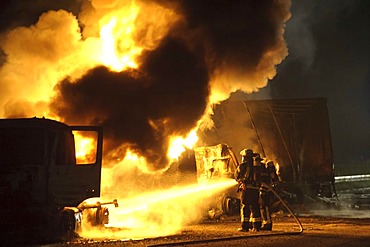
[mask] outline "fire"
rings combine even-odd
[[[275,165],[276,173],[279,177],[280,179],[280,167],[279,163],[276,162]]]
[[[122,71],[128,68],[138,68],[139,65],[137,60],[144,50],[154,50],[164,36],[168,33],[170,29],[180,18],[172,11],[154,4],[139,5],[136,1],[132,1],[129,5],[109,13],[99,20],[100,27],[100,36],[102,52],[101,53],[101,63],[114,71]],[[150,12],[150,15],[145,14]]]
[[[128,150],[126,154],[125,159],[127,159],[133,161],[139,161],[139,159],[140,159],[138,155],[134,153],[130,150]]]
[[[269,18],[256,16],[241,23],[240,18],[230,18],[227,13],[234,13],[237,9],[227,9],[233,4],[221,5],[217,8],[202,9],[203,3],[196,7],[188,5],[187,1],[115,1],[92,0],[83,2],[78,16],[63,9],[44,12],[35,24],[27,27],[17,27],[1,35],[0,50],[7,55],[0,67],[0,116],[12,116],[50,116],[54,119],[85,123],[105,121],[111,126],[118,125],[119,117],[110,115],[118,115],[107,100],[93,101],[94,106],[84,111],[84,107],[90,107],[83,98],[75,97],[74,87],[67,93],[73,100],[65,102],[78,105],[78,110],[66,112],[52,109],[53,96],[63,93],[54,91],[66,78],[71,78],[72,84],[80,86],[77,79],[85,76],[90,69],[103,65],[112,71],[119,72],[131,69],[153,76],[150,72],[140,70],[145,57],[169,39],[180,40],[184,43],[180,54],[188,54],[188,60],[173,56],[181,61],[178,68],[191,68],[196,62],[200,68],[182,80],[190,85],[200,83],[194,87],[186,87],[194,90],[194,94],[204,96],[204,101],[197,99],[201,107],[193,106],[197,112],[201,112],[204,102],[209,102],[207,110],[194,128],[185,136],[164,136],[170,140],[163,146],[169,146],[166,154],[170,163],[174,163],[186,148],[191,149],[198,140],[196,132],[201,123],[205,125],[211,112],[212,104],[228,98],[231,93],[237,90],[252,92],[264,87],[268,80],[274,76],[275,67],[286,55],[286,45],[280,37],[283,33],[284,21],[287,20],[289,3],[281,1],[259,7],[269,7],[266,11],[259,9],[256,13],[278,13]],[[148,224],[152,224],[157,232],[153,233],[159,236],[161,227],[167,228],[164,233],[176,231],[185,222],[195,213],[194,204],[214,192],[231,185],[220,184],[218,188],[210,187],[188,187],[144,195],[126,185],[138,186],[133,179],[139,173],[148,173],[150,164],[146,164],[146,159],[127,147],[128,143],[119,143],[112,158],[103,162],[112,169],[105,168],[102,172],[102,192],[106,193],[111,188],[117,188],[119,196],[126,192],[119,211],[112,210],[112,225],[141,226],[148,230]],[[96,138],[75,133],[77,163],[93,163],[92,157],[96,148]],[[110,84],[103,80],[77,88],[87,94],[88,102],[89,96]],[[270,30],[273,26],[278,29],[268,35],[260,35],[262,31],[254,32],[255,28],[244,28],[244,24],[252,26],[267,24],[267,28],[257,30]],[[176,67],[169,66],[158,71],[165,73],[170,71],[173,88],[177,88]],[[254,50],[261,52],[270,51],[253,60]],[[161,50],[156,56],[170,57],[174,55]],[[245,47],[249,44],[269,44],[269,47]],[[133,96],[140,99],[142,91],[139,87]],[[161,170],[150,175],[160,177],[165,171]],[[197,75],[208,69],[204,74],[208,74],[195,81]],[[115,104],[119,106],[125,103],[116,98]],[[187,111],[194,111],[185,101]],[[122,105],[122,112],[132,105]],[[166,93],[183,94],[184,90]],[[166,126],[153,132],[160,134]],[[210,88],[199,93],[198,88]],[[160,102],[161,97],[153,97]],[[202,85],[205,80],[209,85]],[[248,12],[242,12],[246,17]],[[135,197],[130,198],[135,191]]]
[[[196,129],[192,129],[189,133],[186,138],[178,137],[180,136],[171,137],[170,142],[170,146],[168,150],[167,156],[172,160],[177,159],[186,149],[187,148],[191,149],[198,140],[198,137],[196,133]]]
[[[95,157],[97,146],[97,136],[85,136],[80,133],[81,132],[75,131],[73,132],[75,140],[76,160],[77,164],[90,164],[95,163]]]
[[[105,66],[109,67],[115,71],[121,71],[127,68],[137,68],[138,66],[136,62],[135,63],[135,58],[141,53],[143,49],[139,47],[137,47],[133,38],[134,32],[134,23],[138,13],[139,9],[135,5],[131,5],[129,9],[123,9],[119,15],[120,16],[113,16],[107,21],[104,20],[109,18],[105,18],[100,22],[108,22],[103,25],[100,31],[100,36],[102,44],[102,49],[103,53],[102,62]]]

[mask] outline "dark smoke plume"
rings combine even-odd
[[[187,17],[190,29],[199,28],[202,32],[202,36],[209,45],[208,49],[212,55],[211,59],[213,70],[221,66],[226,63],[231,70],[251,70],[256,69],[265,52],[274,48],[282,37],[280,36],[282,21],[288,17],[289,13],[288,9],[289,5],[288,1],[282,1],[236,0],[231,1],[197,0],[186,0],[182,1],[184,12]]]
[[[109,143],[108,151],[126,143],[138,153],[146,157],[153,166],[154,170],[163,168],[167,165],[166,154],[168,137],[173,134],[184,135],[195,126],[197,121],[204,113],[208,92],[208,81],[207,72],[182,43],[177,40],[170,39],[165,42],[156,50],[147,55],[140,72],[136,71],[112,72],[104,67],[99,67],[90,71],[82,78],[75,82],[71,82],[67,79],[60,83],[58,87],[59,95],[52,103],[52,107],[57,114],[63,117],[66,122],[73,123],[83,123],[103,125],[105,132],[105,136]]]

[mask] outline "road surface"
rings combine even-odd
[[[370,214],[366,217],[367,212],[359,211],[359,215],[363,218],[351,218],[345,217],[341,218],[330,216],[302,216],[298,217],[298,222],[292,217],[288,215],[280,216],[274,216],[274,222],[273,231],[263,231],[256,233],[247,232],[243,233],[236,231],[240,224],[237,218],[227,218],[220,221],[207,221],[186,227],[178,234],[171,236],[137,240],[101,239],[79,239],[73,242],[55,244],[47,246],[57,247],[66,246],[70,247],[81,246],[102,246],[106,247],[121,246],[188,246],[201,247],[242,246],[266,247],[269,246],[299,247],[342,246],[370,247]]]

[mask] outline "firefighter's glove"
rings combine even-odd
[[[241,191],[243,189],[241,187],[242,183],[243,182],[238,181],[237,193]]]
[[[265,191],[270,189],[268,185],[264,183],[261,183],[260,188],[260,189]]]
[[[279,183],[277,182],[273,182],[271,185],[271,186],[273,189],[277,189],[279,187]]]
[[[242,190],[246,190],[246,186],[245,183],[239,181],[238,185],[238,189],[237,192],[241,191]]]

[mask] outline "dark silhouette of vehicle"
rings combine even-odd
[[[100,196],[103,135],[102,128],[98,126],[69,126],[60,122],[43,118],[24,118],[20,119],[0,119],[0,193],[1,197],[0,216],[2,220],[0,227],[1,234],[6,237],[1,240],[11,245],[25,243],[27,244],[69,239],[74,237],[80,228],[82,219],[87,219],[93,226],[102,226],[108,222],[108,210],[103,203],[96,202],[89,204],[85,202],[86,199]],[[94,139],[94,146],[89,161],[79,164],[76,160],[75,141],[74,134],[77,130],[80,134]],[[117,204],[116,199],[112,203]]]

